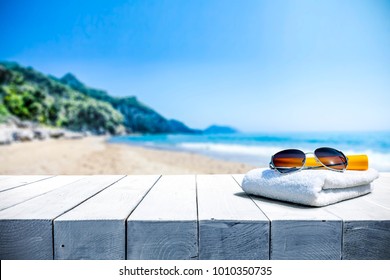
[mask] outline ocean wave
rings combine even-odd
[[[272,146],[252,146],[248,145],[230,144],[206,143],[181,143],[176,146],[184,149],[195,150],[206,151],[217,152],[229,154],[257,155],[260,156],[268,156],[273,154],[283,149],[284,148]]]
[[[279,151],[285,149],[285,147],[273,146],[246,145],[234,144],[227,144],[204,142],[205,143],[189,142],[177,144],[177,148],[194,152],[204,153],[222,158],[227,158],[257,165],[267,166],[272,155]],[[365,154],[369,157],[369,166],[383,172],[384,171],[390,171],[390,153],[386,153],[375,151],[369,149],[363,150],[353,150],[351,149],[343,151],[346,155]],[[312,152],[312,151],[305,149],[300,149],[305,152]]]

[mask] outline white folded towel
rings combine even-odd
[[[313,206],[323,206],[366,194],[372,191],[370,183],[379,177],[379,173],[373,169],[369,169],[365,171],[353,171],[337,172],[326,170],[304,170],[288,174],[281,174],[273,170],[267,169],[255,169],[250,171],[243,177],[242,188],[246,193],[301,204]]]

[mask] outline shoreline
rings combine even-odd
[[[80,139],[63,139],[26,142],[0,146],[0,175],[77,175],[110,174],[137,175],[160,174],[166,175],[173,174],[236,174],[244,173],[256,167],[243,163],[226,161],[195,153],[179,151],[155,149],[121,143],[107,143],[107,137],[90,136]]]

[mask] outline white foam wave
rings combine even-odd
[[[228,144],[206,143],[196,143],[188,142],[186,143],[182,143],[177,146],[186,149],[192,150],[216,152],[220,153],[229,154],[253,155],[262,156],[270,156],[284,148],[271,146],[270,147],[266,146],[256,146],[232,144]]]
[[[178,144],[178,147],[187,150],[204,153],[217,154],[221,156],[232,156],[241,157],[246,160],[250,159],[252,157],[251,163],[255,162],[262,164],[267,165],[271,156],[281,150],[285,149],[285,147],[271,146],[246,145],[213,143],[207,142],[203,143],[195,142],[186,142]],[[390,153],[382,153],[368,149],[366,150],[347,150],[343,151],[346,155],[361,154],[366,154],[369,159],[369,166],[383,172],[384,171],[390,172]],[[311,152],[304,149],[301,150],[305,152]]]

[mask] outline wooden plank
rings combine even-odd
[[[120,175],[116,176],[90,176],[86,178],[56,189],[44,195],[39,196],[10,208],[0,211],[0,259],[53,259],[53,233],[52,224],[54,219],[80,204],[102,190],[124,177]]]
[[[5,209],[26,201],[35,197],[42,195],[55,189],[81,179],[84,178],[81,176],[58,176],[32,183],[16,188],[14,188],[4,192],[0,192],[0,211]]]
[[[0,175],[0,182],[6,179],[8,179],[12,176],[8,175]]]
[[[269,221],[261,211],[246,194],[245,194],[231,175],[198,175],[197,180],[198,204],[199,226],[199,259],[269,259]]]
[[[126,220],[130,214],[136,207],[160,176],[128,176],[98,194],[84,203],[61,216],[54,221],[54,237],[55,259],[90,259],[94,260],[103,259],[125,259],[126,255]]]
[[[243,179],[245,176],[245,174],[232,174],[232,176],[237,182],[240,186],[241,186]]]
[[[382,173],[380,177],[380,178],[374,181],[372,184],[373,191],[362,198],[375,204],[377,204],[390,210],[390,176],[382,176]]]
[[[196,259],[198,255],[197,216],[195,175],[173,175],[171,176],[162,176],[153,188],[129,217],[127,221],[127,259]]]
[[[326,207],[326,210],[342,218],[343,220],[343,259],[390,259],[390,210],[377,204],[367,200],[363,197],[360,197],[332,205]]]
[[[290,203],[286,203],[261,197],[250,196],[258,206],[271,221],[271,230],[270,259],[288,260],[295,259],[303,260],[308,259],[341,259],[342,227],[342,223],[341,219],[321,208],[306,207]],[[241,183],[243,176],[234,176],[237,181]]]
[[[328,213],[322,209],[302,206],[272,200],[264,198],[254,197],[253,198],[257,205],[263,210],[265,214],[271,221],[271,248],[270,259],[289,260],[311,260],[315,259],[324,260],[334,260],[341,259],[342,227],[342,221],[337,217]]]
[[[7,177],[3,180],[0,181],[0,192],[1,192],[15,188],[31,183],[36,182],[47,179],[53,177],[53,176],[30,175],[28,176],[22,175],[24,176],[15,176]]]
[[[390,177],[390,172],[380,172],[380,177]]]

